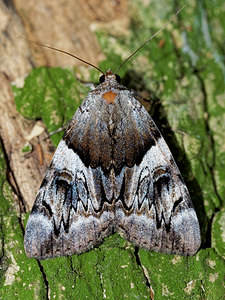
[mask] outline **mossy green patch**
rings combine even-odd
[[[83,84],[82,84],[75,78],[75,74],[71,71],[65,69],[40,67],[31,71],[31,73],[26,77],[23,88],[19,88],[13,85],[13,88],[17,110],[25,117],[31,119],[42,119],[50,133],[58,129],[70,120],[89,89]],[[56,147],[63,133],[59,134],[56,134],[51,137],[54,144]]]
[[[3,255],[1,258],[1,265],[3,268],[1,279],[0,298],[3,299],[44,299],[46,296],[46,291],[45,286],[44,279],[40,271],[37,261],[33,259],[28,259],[25,254],[23,247],[23,233],[20,222],[20,218],[14,215],[8,216],[7,215],[3,217],[1,230],[4,240],[3,248],[4,247]]]
[[[150,253],[146,251],[140,250],[140,260],[144,268],[146,268],[153,289],[155,294],[155,299],[162,299],[166,298],[173,299],[221,299],[225,293],[225,288],[223,284],[224,276],[223,270],[225,266],[224,260],[216,254],[216,252],[212,249],[200,250],[198,254],[193,257],[185,257],[170,255],[164,255],[156,253]]]
[[[223,210],[216,213],[215,214],[212,225],[211,240],[212,238],[212,245],[215,249],[218,254],[225,259],[225,211]]]

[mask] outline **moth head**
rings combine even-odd
[[[122,82],[121,81],[121,79],[119,75],[117,74],[115,74],[109,69],[104,75],[100,76],[99,81],[101,83],[106,82],[104,81],[109,81],[114,80],[118,83]]]

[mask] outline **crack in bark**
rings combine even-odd
[[[82,277],[77,270],[73,267],[72,256],[68,256],[67,259],[68,259],[70,263],[70,267],[72,271],[73,274],[76,274],[74,276],[76,277],[73,278],[75,287],[76,287],[77,283],[76,284],[77,278]]]
[[[0,229],[1,237],[1,251],[2,255],[0,257],[0,266],[2,266],[2,262],[3,258],[5,255],[4,247],[5,245],[5,239],[4,232],[2,226],[3,228],[2,223],[3,225],[3,219],[1,215]]]
[[[26,213],[26,209],[25,204],[23,200],[23,198],[21,194],[20,189],[13,171],[11,168],[10,163],[7,152],[5,146],[4,142],[1,136],[0,137],[0,145],[2,149],[4,157],[6,164],[6,178],[13,192],[18,198],[18,200],[20,211],[19,210],[20,218],[21,218],[22,213]]]
[[[151,288],[151,285],[149,279],[146,275],[143,267],[140,260],[139,255],[139,248],[137,247],[135,247],[134,255],[135,255],[137,265],[141,267],[146,283],[146,285],[150,291]]]
[[[47,279],[47,275],[45,274],[44,269],[39,260],[36,260],[39,267],[41,273],[43,277],[44,282],[46,289],[46,300],[50,300],[49,295],[49,283]]]
[[[0,274],[3,278],[5,272],[6,272],[9,266],[8,265],[7,261],[8,259],[6,255],[5,254],[5,236],[3,228],[4,224],[3,226],[3,217],[1,214],[0,225],[0,233],[1,245],[1,249],[0,264],[0,268],[1,274]]]

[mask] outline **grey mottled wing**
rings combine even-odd
[[[86,102],[78,109],[73,118],[71,125],[66,131],[63,138],[59,144],[38,193],[27,224],[24,240],[24,245],[27,256],[42,259],[46,259],[64,255],[79,254],[92,248],[101,242],[104,237],[112,233],[113,221],[113,213],[101,197],[101,192],[98,188],[96,172],[86,165],[85,155],[82,150],[75,152],[72,147],[67,147],[66,138],[69,133],[74,139],[74,133],[78,131],[77,140],[85,138],[85,130],[90,127],[90,119],[89,110],[85,110],[87,102],[91,101],[90,108],[92,105],[92,99],[87,97]],[[83,160],[79,157],[80,152]],[[101,170],[97,175],[101,174]],[[80,142],[81,147],[83,142]]]
[[[122,233],[125,238],[139,246],[149,250],[186,255],[193,255],[200,246],[200,234],[198,222],[189,194],[170,152],[160,133],[151,118],[142,105],[138,102],[130,91],[113,80],[107,80],[90,93],[76,112],[57,149],[37,196],[35,203],[28,221],[24,241],[25,250],[28,256],[43,259],[85,252],[101,242],[103,238],[115,231]]]
[[[126,191],[116,204],[115,222],[118,230],[126,239],[140,247],[149,250],[171,254],[192,255],[196,253],[200,246],[201,241],[198,220],[187,189],[172,157],[166,156],[164,150],[169,151],[162,137],[158,142],[158,145],[150,149],[146,154],[142,162],[139,166],[135,166],[131,169],[125,168],[123,177],[124,185]]]
[[[121,172],[119,181],[122,182],[120,195],[115,204],[115,225],[117,230],[128,240],[140,247],[159,252],[184,255],[192,255],[196,253],[200,246],[201,241],[199,224],[189,193],[170,151],[165,141],[161,135],[155,124],[143,106],[130,94],[126,99],[126,107],[130,107],[129,121],[132,125],[136,142],[131,145],[136,152],[135,162],[132,167],[125,166]],[[120,130],[125,132],[127,124]],[[129,140],[129,135],[123,137]],[[144,153],[139,149],[145,149]]]

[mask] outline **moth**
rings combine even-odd
[[[89,250],[101,243],[104,238],[115,232],[120,233],[124,238],[137,246],[145,249],[169,254],[194,255],[200,246],[201,240],[198,220],[187,188],[169,149],[157,127],[149,114],[137,99],[135,93],[120,84],[120,77],[109,69],[105,74],[100,70],[103,74],[100,78],[100,83],[97,88],[90,92],[72,118],[58,146],[39,190],[27,224],[24,240],[24,245],[27,256],[39,259],[47,259],[66,255],[79,254]]]

